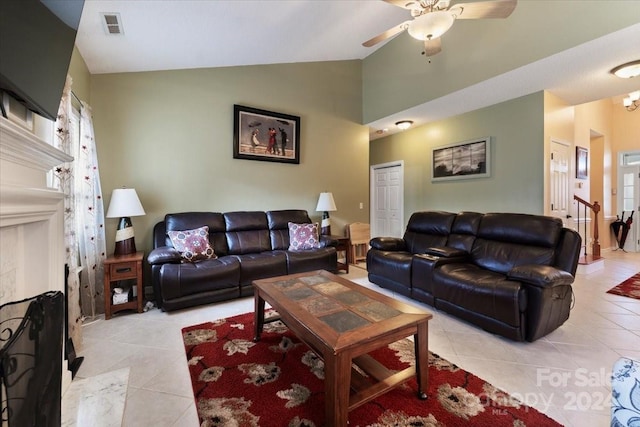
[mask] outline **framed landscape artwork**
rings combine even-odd
[[[264,110],[234,104],[234,125],[233,158],[242,159],[299,164],[300,160],[300,118],[296,116]]]
[[[432,181],[439,181],[490,177],[490,137],[484,137],[478,139],[456,143],[432,149]]]

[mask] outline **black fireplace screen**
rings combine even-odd
[[[33,426],[44,427],[61,426],[61,388],[64,310],[64,297],[62,292],[48,292],[29,299],[0,306],[0,373],[1,377],[0,392],[0,401],[2,405],[2,423],[11,427]]]

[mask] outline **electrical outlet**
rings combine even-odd
[[[363,202],[360,202],[359,205],[359,209],[361,209],[362,211],[363,207]]]

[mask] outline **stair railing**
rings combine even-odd
[[[583,207],[585,219],[586,219],[587,215],[587,207],[593,212],[593,221],[594,225],[593,230],[592,253],[593,258],[597,259],[600,258],[600,250],[598,226],[598,213],[600,212],[601,208],[598,202],[596,201],[592,204],[579,197],[575,195],[572,197]],[[580,206],[577,207],[578,226],[579,228],[580,216]],[[587,233],[587,225],[585,220],[584,225],[584,235],[586,241]],[[585,250],[584,256],[587,257],[587,247],[586,242],[584,246]]]

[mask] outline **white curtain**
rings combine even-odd
[[[106,257],[106,248],[104,224],[104,211],[97,156],[92,119],[91,108],[86,102],[82,101],[81,106],[80,129],[80,143],[76,159],[77,167],[76,187],[77,227],[79,234],[78,238],[80,261],[82,267],[81,276],[81,301],[82,311],[85,316],[93,318],[98,314],[104,313],[104,267],[103,263]]]
[[[78,301],[77,310],[75,304],[70,304],[69,311],[70,329],[78,327],[83,317],[93,318],[104,311],[103,281],[104,277],[103,262],[106,257],[106,249],[104,229],[104,212],[91,113],[91,109],[85,102],[81,102],[79,121],[72,108],[71,79],[68,75],[56,123],[56,134],[55,145],[64,152],[74,157],[73,161],[57,167],[54,171],[55,184],[64,194],[64,228],[66,252],[66,262],[69,267],[69,302]],[[76,347],[80,346],[81,335],[73,340]]]
[[[53,186],[64,193],[64,227],[65,261],[69,269],[68,280],[68,316],[69,336],[77,349],[82,347],[82,334],[80,329],[82,318],[79,301],[79,290],[80,286],[78,274],[79,268],[75,223],[74,161],[54,167],[54,179]],[[71,117],[72,113],[71,96],[71,88],[72,80],[68,75],[65,85],[55,125],[56,133],[53,146],[71,155],[73,151],[71,131]]]

